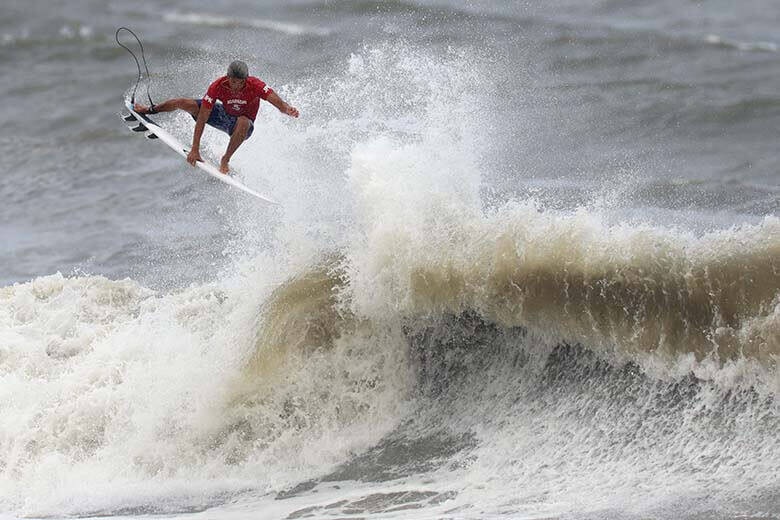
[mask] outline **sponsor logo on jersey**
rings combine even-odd
[[[266,93],[268,93],[269,89],[269,86],[267,85],[266,84],[263,88],[263,92]]]
[[[231,99],[227,101],[227,104],[231,106],[231,107],[234,111],[239,112],[242,110],[242,105],[248,104],[247,103],[247,101],[242,99]]]
[[[213,100],[208,94],[204,96],[204,100],[209,103],[213,103]]]

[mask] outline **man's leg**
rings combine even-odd
[[[226,151],[221,161],[219,170],[223,173],[229,173],[229,161],[233,154],[246,138],[251,122],[246,116],[240,116],[237,121],[234,129],[230,137],[230,140]]]
[[[154,106],[156,112],[168,112],[180,109],[188,112],[194,117],[198,116],[199,107],[196,100],[191,98],[173,98],[175,99],[170,99]],[[136,104],[134,108],[140,114],[144,114],[149,111],[150,107],[140,104]]]

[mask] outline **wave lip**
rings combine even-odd
[[[250,28],[266,30],[297,36],[305,35],[326,36],[333,32],[328,29],[285,22],[270,19],[254,18],[236,18],[210,14],[170,12],[164,15],[164,21],[214,27],[233,28]]]
[[[474,310],[486,320],[507,327],[519,326],[551,340],[579,343],[605,351],[616,350],[631,357],[658,354],[665,357],[692,356],[698,359],[712,358],[724,362],[746,357],[771,365],[780,353],[776,339],[780,324],[775,317],[780,301],[780,220],[767,216],[760,224],[742,226],[701,235],[645,225],[610,225],[586,210],[567,215],[538,211],[534,206],[510,205],[493,215],[437,216],[435,221],[423,215],[415,232],[399,234],[396,229],[377,229],[371,232],[363,253],[350,256],[354,306],[375,317],[392,309],[413,317]]]

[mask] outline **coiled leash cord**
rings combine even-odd
[[[142,79],[142,73],[139,60],[134,52],[129,48],[119,41],[119,35],[120,31],[124,30],[130,33],[134,37],[139,45],[142,59],[148,80],[146,84],[147,97],[150,103],[150,109],[148,113],[152,114],[156,113],[155,105],[150,96],[149,90],[150,76],[149,70],[145,58],[143,46],[138,36],[133,31],[126,27],[119,27],[116,32],[115,37],[117,44],[129,52],[136,62],[138,73],[136,84],[135,84],[131,98],[131,104],[135,105],[135,98],[138,87]]]

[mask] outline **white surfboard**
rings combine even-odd
[[[127,98],[124,105],[130,114],[123,117],[124,121],[128,123],[133,131],[146,133],[146,137],[150,139],[158,139],[182,156],[186,158],[190,150],[171,134],[162,128],[146,115],[139,114],[135,111]],[[201,162],[199,161],[195,163],[197,167],[218,180],[256,197],[268,204],[279,205],[278,202],[268,195],[257,191],[243,184],[229,175],[221,173],[215,166],[207,162]]]

